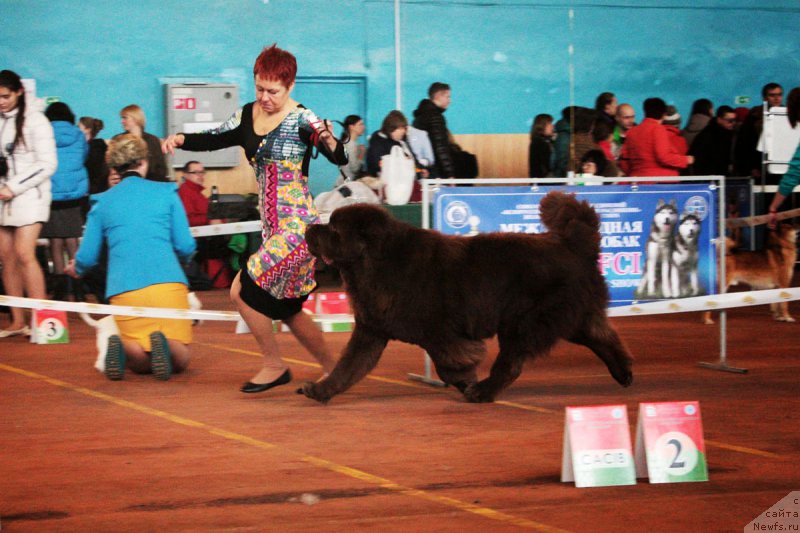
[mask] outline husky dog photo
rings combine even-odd
[[[699,263],[699,238],[701,233],[702,221],[698,215],[688,212],[680,214],[675,199],[668,202],[659,199],[651,222],[649,235],[645,245],[645,257],[643,274],[634,295],[637,299],[679,298],[703,295],[706,291],[701,283],[698,271]]]

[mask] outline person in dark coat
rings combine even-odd
[[[695,138],[691,146],[689,153],[695,157],[692,169],[693,174],[702,176],[709,175],[718,175],[727,176],[731,175],[733,132],[736,117],[735,112],[731,107],[724,105],[717,109],[716,116]]]
[[[373,133],[369,139],[366,159],[367,175],[372,176],[381,176],[381,160],[383,156],[390,154],[393,146],[399,146],[407,157],[415,159],[415,168],[422,168],[406,140],[406,135],[408,127],[408,122],[404,115],[398,109],[389,112],[382,122],[381,129]]]
[[[553,174],[556,177],[565,177],[567,174],[567,169],[570,157],[571,129],[572,114],[574,115],[575,106],[562,108],[561,115],[561,119],[555,123],[555,140],[553,144],[554,151]]]
[[[735,172],[737,176],[743,176],[761,178],[762,153],[757,148],[763,128],[763,103],[767,104],[768,108],[782,106],[783,100],[783,89],[778,83],[770,82],[762,87],[762,103],[752,108],[739,130],[735,145],[734,158]],[[777,184],[780,180],[780,176],[774,175],[764,176],[766,184]]]
[[[597,119],[604,122],[612,129],[616,124],[616,114],[618,105],[618,101],[614,93],[608,92],[603,92],[596,97],[595,104],[595,110],[597,115]]]
[[[145,131],[146,119],[143,110],[137,104],[132,104],[123,108],[120,112],[121,124],[126,133],[130,133],[141,138],[146,142],[148,150],[148,167],[146,179],[154,181],[171,181],[168,175],[167,165],[165,157],[161,150],[161,140],[157,137]]]
[[[78,123],[78,127],[83,133],[89,146],[89,150],[85,165],[88,172],[89,180],[89,194],[95,194],[106,191],[109,187],[108,181],[109,169],[105,160],[105,156],[107,151],[107,145],[105,140],[97,137],[97,134],[103,129],[104,124],[101,119],[85,116],[79,119]]]
[[[541,178],[549,177],[552,171],[553,137],[554,130],[553,117],[548,114],[540,114],[535,117],[533,122],[530,135],[529,154],[529,177],[534,178],[536,177]]]
[[[450,143],[450,135],[444,115],[451,102],[451,90],[449,85],[441,82],[435,82],[429,88],[428,92],[429,98],[421,100],[414,114],[413,126],[428,133],[435,155],[435,169],[438,173],[438,177],[451,179],[456,177],[456,170]]]

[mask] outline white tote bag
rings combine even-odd
[[[415,163],[413,157],[406,154],[401,146],[394,145],[390,153],[381,157],[381,179],[385,185],[384,192],[385,198],[385,202],[390,205],[403,205],[407,204],[413,191],[413,187],[416,176]]]
[[[334,190],[321,193],[315,198],[314,203],[319,215],[321,222],[327,224],[333,211],[340,207],[360,203],[381,204],[378,194],[367,185],[359,180],[357,181],[348,181],[336,187]]]

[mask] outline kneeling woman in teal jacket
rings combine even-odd
[[[99,262],[104,243],[108,250],[107,294],[112,305],[188,309],[188,283],[181,266],[195,251],[196,245],[174,183],[155,182],[143,179],[147,172],[147,146],[143,140],[126,133],[111,141],[106,155],[109,166],[122,177],[118,185],[92,197],[94,204],[89,213],[82,243],[68,273],[80,276]],[[191,320],[115,316],[121,335],[110,337],[106,358],[105,375],[112,380],[123,379],[126,367],[137,373],[152,373],[159,379],[169,379],[171,373],[183,371],[189,363],[189,345],[192,339]]]

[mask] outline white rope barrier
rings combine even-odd
[[[635,316],[674,313],[711,311],[748,306],[763,305],[786,301],[800,300],[800,287],[741,292],[737,292],[680,299],[672,299],[610,308],[607,316],[614,317]]]
[[[190,230],[193,237],[200,237],[226,235],[242,233],[261,232],[262,228],[261,221],[257,220],[249,221],[207,225],[191,227]]]
[[[765,305],[777,302],[800,300],[800,287],[719,294],[680,299],[663,300],[609,308],[608,317],[641,316],[659,314],[712,311],[756,305]],[[107,305],[83,302],[69,302],[13,297],[0,295],[0,305],[32,309],[42,309],[84,313],[159,318],[230,321],[237,321],[241,318],[238,312],[217,310],[197,310]],[[351,314],[321,314],[313,316],[317,322],[354,322]]]
[[[6,296],[0,295],[0,305],[32,309],[40,309],[83,313],[158,318],[204,320],[238,321],[240,317],[239,313],[234,311],[191,310],[185,309],[159,308],[109,305],[83,302],[69,302]]]
[[[81,302],[68,302],[25,298],[0,295],[0,305],[31,309],[38,309],[94,314],[159,318],[199,320],[206,321],[233,321],[238,322],[242,320],[240,314],[234,311],[208,310],[192,310],[184,309],[120,306]],[[354,323],[353,315],[346,314],[317,314],[312,316],[313,321],[322,326],[324,331],[347,331],[346,326]]]

